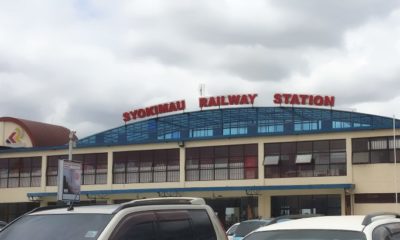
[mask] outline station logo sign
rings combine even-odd
[[[5,144],[8,146],[13,147],[24,147],[25,145],[26,144],[22,141],[25,135],[25,133],[21,128],[17,127],[11,132],[5,140]]]

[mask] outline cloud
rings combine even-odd
[[[374,106],[369,111],[382,112],[381,104],[395,104],[398,98],[400,45],[399,14],[399,2],[395,0],[352,0],[348,1],[290,0],[221,1],[215,0],[196,1],[178,0],[164,1],[160,0],[78,1],[30,1],[0,1],[0,116],[12,116],[53,123],[75,129],[81,138],[87,135],[123,124],[121,114],[130,109],[183,99],[187,100],[189,110],[197,110],[198,85],[205,82],[207,95],[222,95],[240,93],[259,93],[257,104],[270,105],[273,92],[295,92],[328,94],[337,96],[338,105],[346,107],[361,106]]]

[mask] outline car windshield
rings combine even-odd
[[[5,228],[0,233],[0,240],[14,240],[18,239],[43,240],[94,240],[98,238],[100,234],[111,219],[113,215],[105,214],[62,214],[56,215],[49,214],[45,215],[28,215],[24,216],[12,224]]]
[[[241,222],[237,228],[235,232],[235,236],[239,237],[243,237],[245,236],[252,231],[262,226],[266,225],[269,221],[263,221],[259,220],[261,221],[249,221]]]
[[[276,231],[272,231],[254,232],[243,239],[245,240],[366,240],[365,236],[362,232],[339,230],[278,230]]]

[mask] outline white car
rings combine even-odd
[[[0,240],[96,240],[153,240],[157,239],[180,240],[227,240],[226,235],[217,217],[212,209],[206,205],[204,200],[200,198],[157,198],[151,199],[135,200],[127,203],[112,205],[80,206],[72,207],[64,206],[44,207],[36,209],[15,220],[0,231]]]
[[[228,240],[233,240],[233,237],[235,232],[237,228],[240,223],[236,223],[234,224],[230,227],[229,228],[226,232],[227,236],[228,236]]]
[[[400,215],[393,213],[377,213],[373,214],[360,216],[330,216],[307,218],[289,221],[262,227],[254,231],[245,237],[244,240],[281,240],[285,239],[296,240],[378,240],[393,240],[400,239]]]

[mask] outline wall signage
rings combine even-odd
[[[24,131],[20,128],[18,127],[14,129],[7,138],[6,137],[5,143],[7,146],[16,147],[21,147],[25,146],[25,145],[22,140],[24,137]]]
[[[328,96],[304,94],[275,93],[273,97],[273,103],[277,104],[319,106],[325,106],[334,107],[335,101],[335,96]],[[134,110],[122,113],[124,122],[127,122],[133,120],[141,119],[168,113],[180,111],[184,111],[186,108],[185,100],[178,100],[180,101],[175,101],[143,108],[134,109]],[[199,97],[199,105],[200,109],[212,107],[247,105],[253,105],[258,94],[242,94],[228,95],[205,97]]]
[[[199,98],[199,106],[201,109],[205,107],[218,107],[232,105],[246,105],[250,104],[253,105],[254,101],[257,96],[257,94],[245,94],[241,95],[231,95],[223,96],[203,97]]]
[[[125,122],[138,119],[145,118],[153,116],[158,116],[158,114],[170,113],[171,112],[182,111],[186,109],[186,105],[185,100],[182,100],[173,102],[168,103],[160,104],[154,106],[143,108],[137,109],[127,112],[123,113],[123,119]]]
[[[335,102],[335,97],[333,96],[310,95],[306,94],[296,94],[280,93],[276,93],[275,95],[274,93],[274,98],[273,102],[276,104],[281,104],[300,105],[321,106],[328,106],[333,107]]]
[[[58,179],[58,200],[67,201],[79,201],[80,199],[81,180],[82,172],[82,163],[69,160],[59,160]]]

